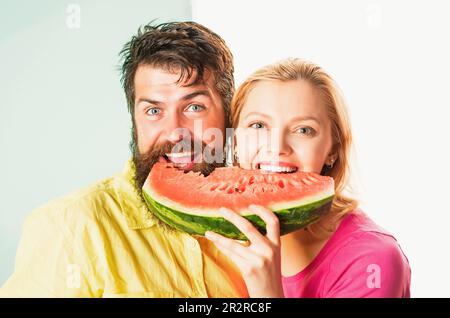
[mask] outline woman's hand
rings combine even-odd
[[[262,235],[248,220],[231,210],[221,207],[220,212],[224,218],[231,222],[249,239],[250,245],[246,247],[240,242],[209,231],[205,233],[206,237],[213,242],[220,251],[231,259],[239,268],[247,286],[250,297],[284,297],[281,280],[280,233],[278,217],[272,211],[260,206],[251,205],[249,209],[266,223],[266,228],[267,232],[266,236]]]

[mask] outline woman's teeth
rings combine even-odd
[[[297,167],[293,167],[280,166],[270,165],[260,164],[259,167],[259,169],[270,172],[283,172],[287,173],[294,172],[297,170]]]

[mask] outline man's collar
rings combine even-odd
[[[134,229],[146,229],[158,224],[158,221],[155,215],[151,212],[138,192],[134,185],[135,167],[132,158],[129,158],[122,173],[116,177],[115,187],[120,199],[121,210],[125,217],[129,228]]]

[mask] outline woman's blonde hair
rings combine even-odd
[[[231,117],[233,129],[237,127],[239,121],[239,117],[248,95],[257,82],[262,81],[287,81],[304,80],[320,91],[331,123],[331,131],[333,142],[333,149],[338,155],[334,165],[330,168],[324,165],[321,174],[333,177],[335,184],[335,195],[330,213],[320,221],[310,225],[307,229],[318,236],[327,235],[333,232],[337,223],[343,216],[357,207],[358,203],[355,199],[345,196],[344,192],[349,190],[348,185],[350,170],[349,163],[352,140],[351,127],[345,104],[341,93],[337,85],[331,77],[320,67],[308,61],[297,58],[289,58],[273,64],[260,68],[247,78],[238,88],[231,102]]]

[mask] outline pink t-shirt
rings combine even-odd
[[[293,276],[287,277],[282,277],[283,286],[285,297],[296,298],[339,297],[337,298],[356,297],[410,297],[410,284],[411,272],[408,261],[395,238],[377,225],[364,213],[359,208],[346,215],[335,232],[312,262],[302,271]]]

